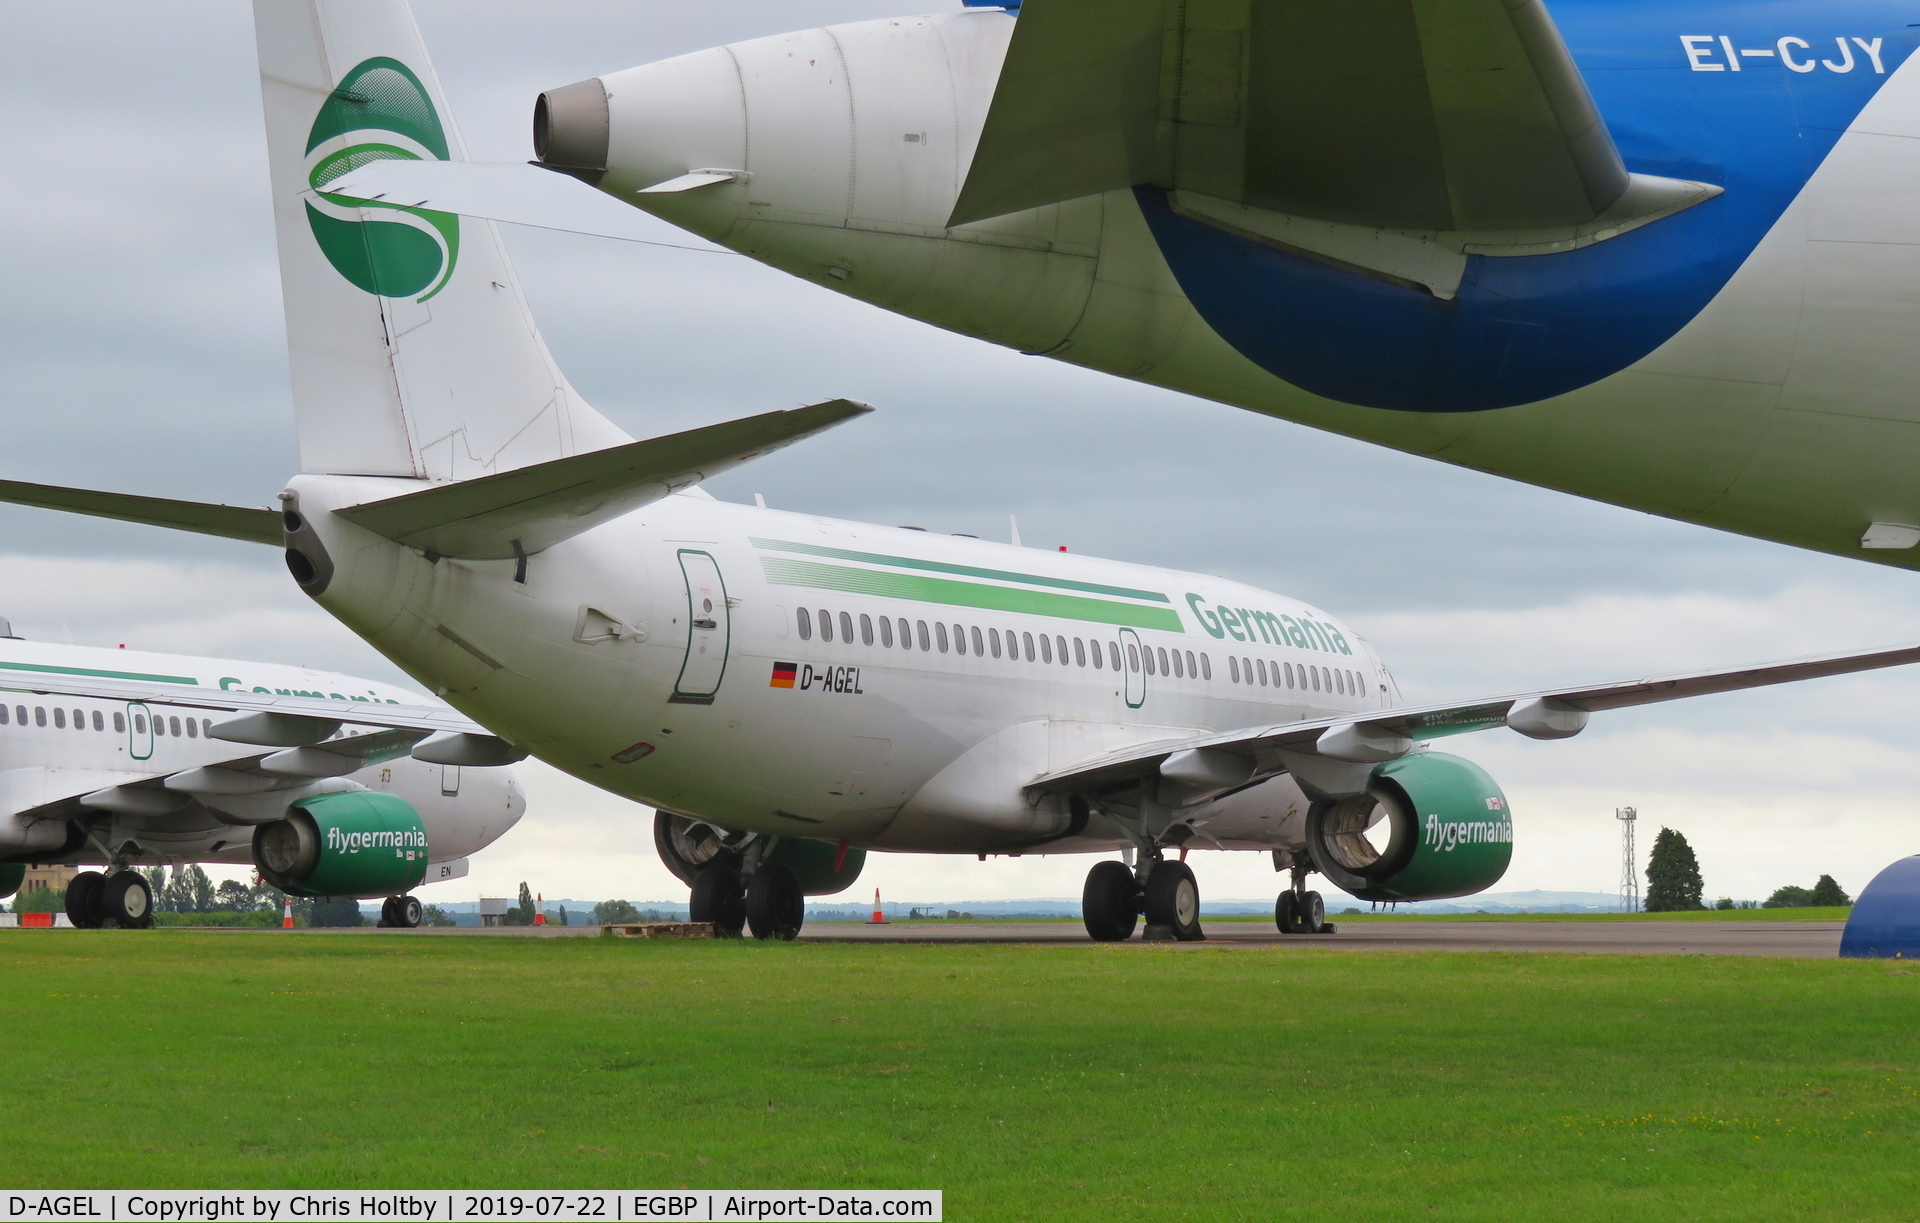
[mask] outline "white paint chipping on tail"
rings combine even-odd
[[[621,444],[632,439],[584,403],[555,366],[528,309],[498,233],[492,222],[400,206],[407,201],[355,201],[315,189],[341,172],[375,159],[467,159],[414,20],[404,0],[255,0],[254,9],[302,470],[310,473],[401,476],[444,483]]]

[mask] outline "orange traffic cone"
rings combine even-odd
[[[543,894],[536,894],[536,912],[534,916],[534,925],[539,926],[543,926],[547,924],[544,912],[540,906],[543,905]]]
[[[295,925],[291,904],[291,898],[287,897],[284,902],[283,917],[282,925],[283,929],[293,929]]]
[[[881,904],[880,891],[876,888],[873,912],[869,924],[889,924],[884,916]]]

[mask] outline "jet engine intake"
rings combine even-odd
[[[1466,759],[1430,751],[1377,766],[1366,793],[1314,804],[1307,816],[1306,838],[1315,866],[1330,882],[1358,898],[1373,901],[1418,901],[1462,896],[1485,890],[1502,877],[1512,858],[1512,824],[1504,793],[1487,773]]]

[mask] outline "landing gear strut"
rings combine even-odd
[[[1278,897],[1275,909],[1276,926],[1282,934],[1333,934],[1337,928],[1325,920],[1324,901],[1320,894],[1306,889],[1306,878],[1311,868],[1295,858],[1291,870],[1291,886]],[[1277,857],[1282,851],[1275,851]]]
[[[1122,941],[1132,936],[1138,916],[1146,916],[1146,940],[1198,941],[1205,938],[1199,919],[1199,892],[1194,874],[1183,862],[1165,860],[1157,848],[1142,853],[1139,867],[1131,870],[1122,862],[1107,860],[1094,864],[1083,887],[1083,918],[1090,937],[1097,941]]]
[[[383,904],[378,926],[382,928],[417,928],[423,919],[423,908],[418,899],[410,895],[387,897]]]

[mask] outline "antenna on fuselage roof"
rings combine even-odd
[[[1017,522],[1017,518],[1013,515],[1009,515],[1010,533],[1010,541],[1012,546],[1019,547],[1023,546]]]

